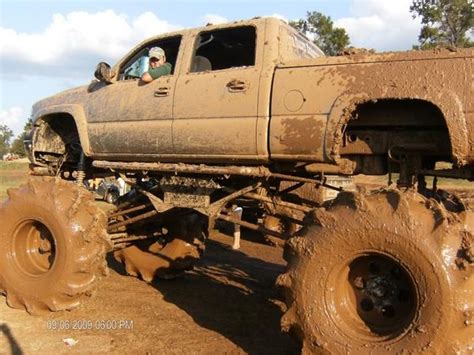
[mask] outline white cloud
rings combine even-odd
[[[273,17],[284,21],[284,22],[288,23],[289,21],[286,16],[276,13],[273,14],[268,16],[269,17]]]
[[[201,18],[204,25],[209,23],[212,24],[219,24],[228,22],[230,21],[226,18],[222,16],[214,14],[207,14]]]
[[[24,110],[21,107],[15,106],[8,109],[4,109],[0,110],[0,125],[7,125],[13,131],[16,136],[22,132],[27,118]]]
[[[369,48],[373,48],[379,51],[398,50],[404,50],[411,49],[412,45],[417,43],[418,36],[421,26],[419,19],[413,19],[409,10],[412,0],[385,1],[377,0],[352,0],[351,11],[353,16],[338,19],[334,21],[335,26],[345,28],[351,39],[351,45],[358,47]]]
[[[174,25],[167,22],[158,18],[153,12],[147,12],[140,15],[133,21],[132,26],[133,31],[135,39],[142,40],[146,38],[154,36],[162,33],[174,31],[182,29],[182,26]]]
[[[44,72],[45,75],[68,76],[78,76],[90,73],[92,69],[99,60],[115,60],[126,53],[129,49],[145,38],[165,32],[176,30],[180,27],[159,19],[156,15],[150,12],[146,12],[130,20],[127,15],[119,14],[112,10],[107,10],[94,13],[79,11],[66,14],[54,14],[51,22],[41,33],[21,33],[9,28],[0,27],[0,36],[2,40],[0,46],[0,59],[3,63],[2,68],[8,68],[9,74],[16,71],[20,74],[30,71],[38,74]],[[27,69],[33,65],[34,69]]]

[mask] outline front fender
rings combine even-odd
[[[87,131],[87,125],[86,118],[83,107],[77,104],[65,104],[63,105],[54,105],[45,107],[38,110],[33,114],[33,119],[36,125],[37,122],[45,119],[49,116],[55,114],[62,114],[66,113],[72,116],[76,124],[82,148],[86,156],[91,156],[92,154],[89,138]]]

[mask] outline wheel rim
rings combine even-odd
[[[30,276],[40,276],[46,274],[52,267],[56,258],[56,244],[55,239],[51,231],[41,222],[34,220],[27,220],[22,223],[15,229],[13,237],[12,249],[10,254],[18,268],[24,273]]]
[[[416,313],[417,305],[416,287],[411,277],[404,267],[397,261],[388,256],[376,253],[362,255],[349,262],[344,272],[339,273],[339,277],[335,286],[337,291],[334,295],[333,303],[347,328],[358,337],[368,338],[374,341],[383,341],[397,337],[406,332]]]

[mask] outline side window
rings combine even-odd
[[[172,65],[172,70],[171,75],[175,74],[174,73],[181,40],[181,36],[168,38],[152,42],[134,52],[130,57],[121,67],[119,71],[119,80],[135,80],[140,78],[148,69],[149,62],[148,59],[148,53],[150,48],[158,46],[164,50],[166,55],[166,61]]]
[[[283,60],[299,59],[310,58],[315,58],[320,57],[325,55],[315,44],[311,42],[295,30],[289,27],[281,26],[280,29],[280,38],[284,39],[280,43],[280,54]]]
[[[199,33],[197,37],[195,45],[194,55],[191,65],[191,72],[198,72],[220,70],[236,67],[251,66],[255,65],[256,45],[256,28],[251,26],[247,26]]]

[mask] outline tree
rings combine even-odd
[[[474,47],[474,42],[469,38],[468,31],[472,37],[474,34],[474,19],[473,0],[413,0],[410,10],[413,14],[413,18],[420,17],[423,26],[421,30],[418,38],[420,45],[413,48],[417,49],[425,49],[439,47]]]
[[[21,157],[25,157],[26,155],[26,153],[24,145],[24,139],[26,134],[23,131],[23,133],[16,137],[13,141],[11,145],[10,152],[13,154],[15,154]]]
[[[2,156],[9,152],[10,144],[10,140],[13,136],[13,132],[12,131],[8,126],[1,124],[0,127],[0,157],[4,157]]]
[[[314,37],[313,42],[328,55],[335,55],[342,51],[346,47],[350,44],[350,39],[344,28],[335,28],[331,17],[326,16],[319,12],[307,12],[307,16],[306,19],[302,19],[295,21],[291,21],[289,24],[312,39]]]
[[[30,117],[24,127],[23,132],[14,139],[11,145],[10,152],[13,154],[19,155],[21,157],[25,157],[26,153],[24,145],[24,140],[26,136],[29,132],[33,126],[33,121]]]

